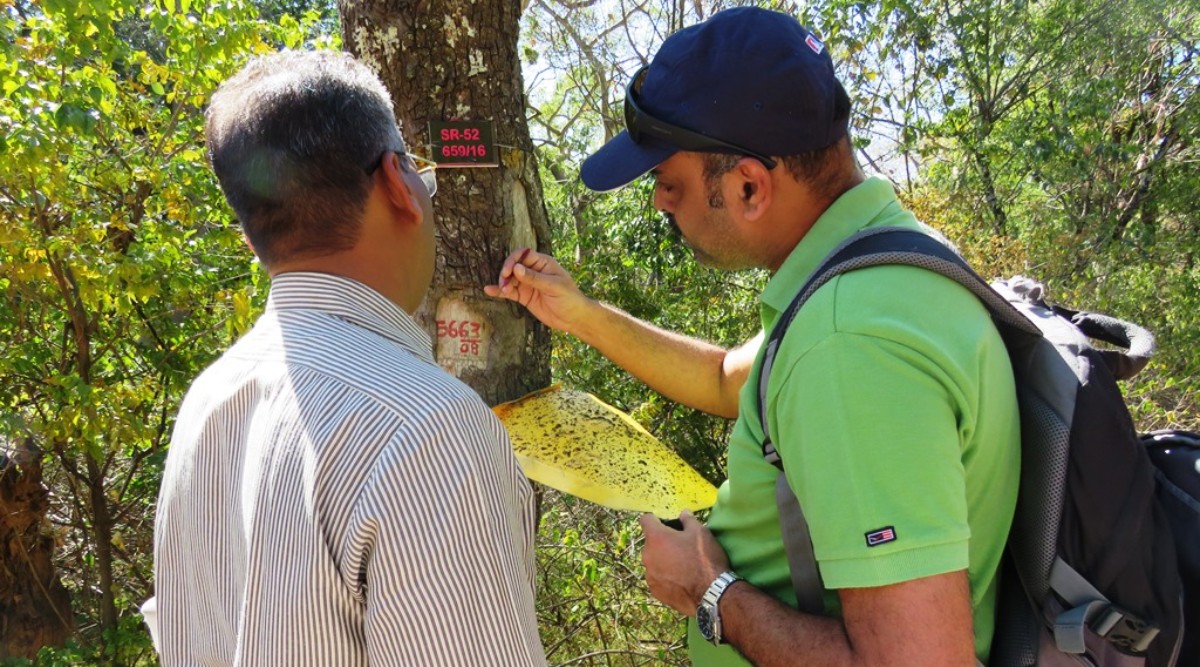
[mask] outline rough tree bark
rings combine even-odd
[[[417,316],[434,338],[438,363],[473,387],[490,405],[512,399],[549,384],[550,337],[548,330],[519,307],[483,296],[481,286],[494,282],[505,255],[521,246],[549,251],[549,230],[525,114],[526,107],[517,46],[521,5],[517,0],[338,0],[345,48],[378,72],[391,91],[404,135],[414,152],[430,159],[429,121],[445,120],[492,121],[500,165],[495,168],[441,169],[435,207],[439,233],[439,258],[432,288]]]
[[[11,459],[0,451],[0,582],[0,661],[10,658],[34,658],[41,647],[62,645],[75,629],[69,594],[59,579],[53,564],[54,540],[50,533],[46,514],[49,506],[47,489],[42,483],[41,468],[36,456],[15,456]]]

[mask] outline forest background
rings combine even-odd
[[[985,277],[1025,273],[1045,281],[1052,301],[1132,319],[1158,335],[1159,355],[1125,390],[1141,430],[1200,427],[1200,142],[1200,6],[1187,0],[833,0],[820,4],[700,0],[525,0],[519,36],[527,109],[554,250],[588,293],[665,327],[732,346],[757,330],[756,293],[766,279],[760,272],[718,273],[699,267],[651,205],[646,181],[609,195],[589,193],[576,178],[582,157],[619,129],[624,83],[670,32],[734,4],[759,4],[791,13],[823,36],[854,99],[853,132],[863,166],[891,175],[908,206],[955,241]],[[339,48],[339,9],[327,0],[0,0],[0,441],[0,664],[24,664],[43,643],[36,665],[156,665],[137,607],[152,592],[151,549],[154,504],[174,411],[189,381],[252,323],[265,298],[267,282],[248,251],[204,161],[201,113],[214,87],[253,54],[279,48]],[[641,580],[636,518],[545,491],[537,546],[542,637],[553,665],[685,665],[683,621],[650,597]],[[572,338],[554,335],[551,365],[554,379],[626,409],[715,483],[722,479],[728,422],[694,412],[651,392]],[[17,615],[32,600],[37,619]]]

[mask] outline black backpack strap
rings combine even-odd
[[[823,613],[823,586],[819,574],[806,519],[784,476],[782,462],[771,439],[767,415],[767,391],[770,374],[781,342],[800,308],[818,289],[840,274],[872,266],[900,264],[920,267],[943,275],[960,283],[984,302],[1003,335],[1041,336],[1040,330],[982,278],[951,248],[924,232],[899,227],[882,227],[865,230],[849,238],[829,255],[800,289],[790,305],[781,315],[766,342],[758,385],[758,403],[760,422],[764,436],[763,453],[765,459],[780,470],[776,496],[784,545],[787,554],[793,587],[801,610],[811,613]]]

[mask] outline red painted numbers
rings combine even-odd
[[[436,337],[441,338],[448,338],[458,341],[458,352],[463,355],[480,356],[480,349],[481,335],[483,326],[480,322],[467,320],[440,320],[436,321]]]

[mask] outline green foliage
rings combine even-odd
[[[153,506],[173,413],[189,380],[251,323],[267,290],[204,162],[201,126],[207,96],[250,54],[278,47],[337,46],[337,16],[329,0],[102,0],[0,0],[0,293],[0,446],[40,451],[52,491],[61,573],[73,595],[80,631],[74,644],[44,651],[36,664],[154,664],[135,607],[150,594]],[[757,2],[793,12],[823,35],[855,100],[857,143],[871,163],[897,158],[921,167],[902,187],[919,216],[948,233],[985,276],[1024,273],[1044,279],[1057,302],[1131,318],[1157,333],[1161,350],[1146,372],[1126,388],[1141,429],[1200,426],[1200,266],[1200,105],[1197,101],[1200,10],[1183,0],[1052,0],[1041,2],[891,0],[881,3],[838,1],[798,9],[790,3]],[[703,269],[651,205],[648,181],[610,195],[587,192],[577,180],[578,163],[603,139],[619,132],[623,85],[669,31],[729,3],[582,5],[534,0],[526,12],[520,52],[533,71],[531,120],[558,257],[588,293],[656,324],[725,345],[739,344],[757,331],[761,273],[726,274]],[[640,533],[634,518],[545,491],[538,542],[538,612],[552,664],[607,665],[686,664],[682,620],[650,598],[640,575]],[[556,379],[630,411],[715,483],[724,477],[724,447],[731,423],[686,409],[652,392],[572,337],[555,335],[553,368]],[[876,154],[866,140],[887,135],[893,155]]]
[[[550,664],[613,665],[689,665],[683,643],[686,625],[675,612],[654,600],[649,594],[640,563],[640,529],[633,514],[612,512],[589,503],[543,488],[542,513],[537,552],[537,604],[540,631]]]
[[[1143,324],[1157,334],[1160,350],[1151,368],[1128,387],[1142,429],[1196,425],[1200,366],[1191,351],[1200,340],[1195,249],[1200,247],[1196,190],[1200,182],[1200,98],[1195,94],[1200,77],[1200,10],[1177,0],[1091,3],[1062,0],[1040,4],[966,3],[947,16],[928,12],[921,5],[897,24],[898,33],[920,31],[929,46],[915,57],[946,68],[949,81],[914,82],[911,104],[929,109],[929,121],[919,124],[924,170],[911,194],[933,214],[929,218],[976,255],[976,266],[996,269],[993,274],[1027,273],[1047,283],[1053,300],[1080,308],[1108,312]]]
[[[132,667],[149,667],[158,663],[150,638],[140,618],[135,615],[126,615],[121,617],[116,628],[103,630],[100,642],[87,643],[74,638],[61,647],[45,647],[38,654],[36,660],[12,659],[0,662],[0,667],[79,667],[83,665],[128,665]]]
[[[257,8],[241,0],[204,2],[184,0],[87,2],[6,0],[0,4],[0,162],[0,286],[6,305],[0,314],[0,442],[42,453],[55,504],[52,514],[61,543],[59,563],[83,629],[76,648],[48,655],[46,664],[77,664],[85,658],[109,664],[137,664],[147,648],[135,607],[151,593],[152,513],[167,436],[180,395],[199,370],[250,324],[253,307],[265,291],[203,158],[202,111],[213,88],[252,55],[279,44],[332,43],[310,30],[315,18],[261,22]]]

